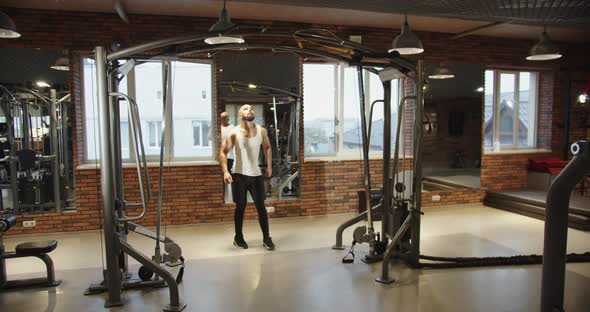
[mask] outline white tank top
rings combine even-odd
[[[230,124],[227,126],[221,126],[221,138],[222,142],[223,142],[234,127],[234,125]],[[227,154],[227,158],[230,159],[234,159],[234,156],[233,149]]]
[[[236,133],[236,138],[234,148],[235,157],[232,172],[248,176],[258,176],[262,175],[259,165],[259,153],[262,142],[261,127],[255,123],[256,135],[253,137],[248,138],[242,135],[241,126],[237,126],[231,131]]]

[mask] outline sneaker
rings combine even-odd
[[[263,238],[263,246],[268,250],[274,250],[275,248],[275,246],[270,236]]]
[[[248,249],[248,245],[242,237],[235,237],[233,243],[234,246],[238,248],[244,249]]]

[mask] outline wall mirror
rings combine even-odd
[[[481,65],[467,64],[431,64],[426,65],[426,75],[429,80],[424,102],[425,109],[424,140],[424,156],[423,169],[425,190],[435,190],[465,188],[480,188],[480,181],[482,146],[482,113],[484,90],[484,69]]]
[[[227,53],[220,56],[221,80],[218,85],[221,89],[219,102],[230,117],[230,123],[235,126],[239,125],[238,112],[242,105],[249,104],[254,108],[256,116],[254,122],[267,129],[272,150],[272,161],[273,173],[272,177],[266,179],[266,199],[280,199],[299,198],[300,191],[299,182],[300,173],[299,134],[299,118],[301,109],[300,86],[300,61],[298,56],[287,54],[241,54]],[[231,202],[230,190],[226,187],[225,202]],[[260,165],[264,168],[266,161],[261,150]]]

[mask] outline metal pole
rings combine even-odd
[[[572,82],[570,77],[568,75],[566,83],[565,81],[566,89],[565,110],[563,120],[563,150],[561,156],[562,160],[567,160],[569,153],[569,135],[570,119],[571,97],[571,88]]]
[[[120,124],[120,120],[119,97],[109,96],[110,117],[110,122],[112,131],[110,132],[111,137],[114,172],[115,172],[115,194],[116,198],[119,202],[124,199],[124,195],[122,177],[122,164],[121,145]],[[110,87],[109,92],[118,92],[118,83],[116,78],[113,74],[108,77],[108,82]],[[121,212],[117,211],[121,218],[122,217]]]
[[[100,162],[101,182],[104,222],[104,231],[106,262],[105,284],[108,290],[108,298],[105,303],[105,307],[122,305],[121,296],[121,283],[120,266],[118,262],[118,239],[116,235],[115,213],[115,178],[113,174],[113,166],[110,126],[109,118],[110,114],[108,95],[107,79],[108,75],[106,65],[106,53],[103,47],[97,46],[95,49],[96,73],[97,80],[98,114],[100,142]]]
[[[423,60],[419,60],[417,66],[417,71],[415,84],[416,88],[415,114],[415,132],[414,155],[414,174],[413,188],[414,206],[410,213],[414,214],[413,215],[411,226],[411,240],[410,265],[414,266],[418,266],[419,262],[420,246],[420,230],[421,220],[420,216],[421,212],[422,188],[422,161],[423,153],[422,149],[423,139],[423,111],[424,107],[423,98],[424,72],[424,67]]]
[[[542,279],[541,290],[541,312],[546,312],[563,311],[565,273],[567,238],[569,204],[571,194],[577,183],[584,177],[590,173],[590,144],[586,141],[581,141],[573,144],[571,149],[574,157],[564,169],[556,178],[551,185],[548,192],[546,203],[546,208],[544,242]]]
[[[16,148],[15,138],[14,119],[14,111],[12,106],[8,105],[5,113],[8,126],[8,137],[10,149],[9,152],[10,157],[9,159],[10,181],[10,186],[12,197],[12,208],[15,214],[20,214],[19,198],[18,186],[17,171]],[[15,101],[14,104],[18,104]]]
[[[367,132],[366,110],[365,105],[365,96],[363,78],[363,69],[361,65],[357,65],[357,71],[358,79],[361,120],[362,141],[364,169],[364,176],[363,185],[365,193],[365,197],[367,210],[367,218],[368,226],[367,228],[368,234],[372,236],[374,232],[371,208],[370,176],[369,151]],[[371,257],[374,253],[374,247],[371,243],[370,252]]]
[[[277,151],[277,160],[279,160],[280,162],[281,156],[279,144],[279,131],[278,127],[277,114],[276,97],[274,96],[272,97],[273,101],[273,112],[275,132],[275,139]],[[280,163],[279,161],[279,165],[280,167]],[[280,189],[279,192],[280,194]]]
[[[383,197],[382,220],[381,241],[387,245],[388,239],[386,233],[388,232],[390,219],[392,198],[391,175],[391,80],[382,82],[384,93],[384,115],[383,138]]]
[[[61,170],[60,165],[58,133],[57,128],[58,124],[57,111],[57,97],[55,89],[50,89],[50,98],[51,98],[49,110],[50,118],[50,133],[51,153],[54,157],[52,161],[52,169],[53,191],[53,195],[56,212],[62,212],[62,201],[60,193],[61,193],[60,174]]]
[[[61,134],[60,137],[60,144],[62,157],[61,158],[61,162],[63,165],[63,175],[66,192],[64,195],[64,201],[70,199],[70,193],[72,188],[71,184],[70,175],[70,165],[69,148],[68,121],[69,117],[68,106],[65,102],[60,102],[59,105]]]
[[[115,184],[114,185],[116,206],[115,207],[119,220],[126,218],[126,208],[124,199],[123,178],[121,145],[119,97],[108,96],[110,111],[109,120],[111,129],[110,138],[112,150],[113,168]],[[116,72],[112,72],[108,77],[109,92],[118,92],[118,82],[116,76]],[[118,254],[120,264],[122,267],[124,272],[128,272],[128,258],[126,254],[121,252]],[[127,236],[126,231],[118,229],[117,231],[122,240],[126,240]],[[113,65],[118,65],[114,61]]]
[[[30,124],[28,108],[29,103],[25,100],[21,101],[22,107],[22,116],[23,124],[22,122],[23,132],[22,149],[29,149],[30,147]]]
[[[162,120],[160,150],[159,171],[158,194],[157,219],[156,220],[156,236],[160,238],[161,222],[161,216],[163,196],[163,165],[165,153],[166,136],[170,125],[167,122],[169,116],[168,112],[169,108],[169,102],[168,100],[170,96],[171,72],[170,61],[163,61],[164,66],[163,70],[164,74],[163,85],[163,110],[162,114],[163,118]],[[160,257],[161,253],[160,240],[156,240],[155,252],[154,256],[156,263],[161,263]]]
[[[413,220],[413,215],[411,214],[406,217],[406,218],[393,238],[391,243],[387,249],[384,255],[382,265],[381,275],[376,278],[376,281],[385,284],[389,284],[395,281],[394,279],[389,277],[389,262],[395,251],[396,246],[400,240],[404,236],[410,225]]]

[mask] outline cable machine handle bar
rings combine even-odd
[[[109,96],[117,97],[121,97],[128,102],[128,114],[131,121],[130,130],[131,132],[136,154],[135,160],[139,182],[141,201],[142,211],[139,215],[130,217],[126,216],[122,218],[117,218],[119,222],[123,222],[139,220],[145,216],[147,209],[147,204],[151,198],[151,189],[147,165],[140,124],[138,124],[139,120],[139,111],[136,102],[124,93],[118,92],[111,92]],[[144,174],[145,176],[145,183],[147,187],[147,197],[144,188]]]
[[[370,108],[369,114],[368,133],[368,143],[370,147],[370,145],[371,136],[373,117],[374,105],[377,103],[384,103],[384,100],[382,99],[378,100],[376,100],[371,103]]]

